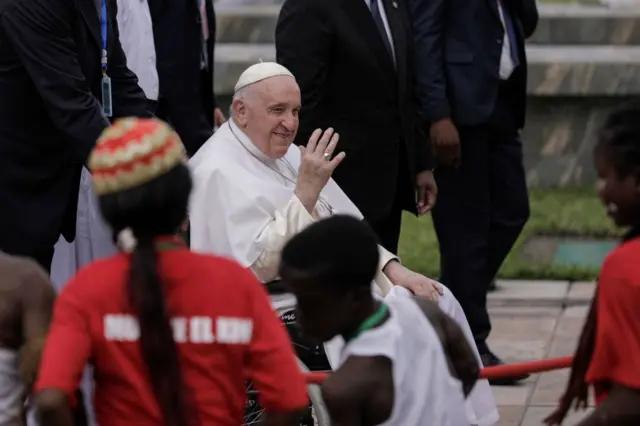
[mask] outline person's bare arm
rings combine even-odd
[[[586,418],[575,426],[636,426],[640,424],[640,390],[630,388],[620,385],[614,385],[606,399]]]
[[[72,404],[64,393],[56,389],[46,389],[38,394],[36,398],[36,418],[41,426],[79,426],[74,422],[73,411],[69,408]]]
[[[56,295],[54,288],[45,271],[37,263],[26,259],[21,267],[20,282],[22,321],[23,346],[20,351],[20,370],[26,389],[30,392],[37,375],[37,371],[45,339],[51,322],[53,307]]]
[[[362,426],[363,424],[361,416],[357,406],[348,403],[349,399],[341,397],[339,395],[328,392],[323,392],[323,398],[328,410],[330,414],[331,422],[332,426]]]
[[[359,426],[367,424],[380,424],[389,419],[392,413],[394,398],[394,391],[392,365],[391,361],[383,356],[349,356],[337,371],[329,376],[322,386],[322,397],[330,416],[332,426]]]
[[[85,294],[81,289],[92,279],[90,275],[76,275],[70,280],[56,300],[53,311],[53,317],[48,331],[37,374],[37,379],[33,387],[32,405],[40,426],[56,425],[86,426],[86,414],[84,410],[83,397],[79,388],[84,368],[92,353],[92,343],[89,325],[89,317]]]
[[[442,343],[449,366],[451,374],[462,382],[465,397],[469,395],[479,377],[480,371],[480,366],[471,346],[459,325],[450,317],[438,308],[436,304],[425,298],[415,296],[415,299],[423,312],[436,331]]]
[[[332,426],[363,426],[362,411],[363,393],[367,392],[363,384],[362,378],[357,376],[354,371],[349,371],[348,364],[349,360],[341,367],[341,372],[335,373],[326,380],[322,387],[322,397],[330,416]]]

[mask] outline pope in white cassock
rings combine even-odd
[[[292,145],[297,130],[301,99],[300,91],[293,75],[284,67],[275,63],[260,63],[250,67],[241,75],[235,88],[230,119],[209,139],[189,162],[195,183],[190,206],[190,243],[193,250],[231,257],[252,271],[264,283],[276,280],[281,249],[287,240],[313,222],[339,212],[362,219],[362,214],[330,177],[344,157],[344,153],[334,152],[340,136],[331,129],[315,131],[305,149]],[[411,292],[437,301],[440,308],[460,324],[471,345],[475,348],[469,325],[458,302],[446,287],[402,266],[398,258],[379,246],[381,262],[371,290],[383,297],[407,297]],[[472,425],[493,425],[499,418],[491,390],[486,380],[479,380],[466,402],[468,418]],[[335,367],[344,343],[339,337],[324,345],[330,364]]]

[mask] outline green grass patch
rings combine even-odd
[[[548,263],[533,263],[522,258],[520,251],[521,246],[528,237],[540,234],[601,237],[618,237],[622,232],[614,227],[596,196],[592,188],[586,189],[534,189],[530,190],[531,216],[521,236],[503,265],[498,275],[502,278],[518,279],[545,279],[590,280],[596,277],[599,268],[591,267],[574,267],[555,265]],[[439,254],[437,241],[430,216],[418,218],[408,214],[404,216],[399,254],[404,264],[414,270],[432,277],[439,277]]]

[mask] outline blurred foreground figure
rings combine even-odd
[[[595,296],[581,335],[567,389],[560,402],[560,407],[545,420],[547,425],[560,425],[572,406],[584,409],[588,406],[589,387],[593,388],[597,408],[578,426],[634,426],[640,424],[640,267],[638,261],[640,255],[640,104],[634,103],[620,109],[610,115],[599,135],[599,141],[594,151],[595,163],[598,174],[598,195],[605,206],[608,214],[617,226],[628,230],[619,247],[609,254],[602,265]]]
[[[10,256],[0,252],[0,426],[23,426],[25,417],[24,406],[36,378],[41,352],[48,330],[55,297],[55,292],[44,270],[36,263],[29,259]]]
[[[191,246],[193,250],[232,258],[251,271],[265,284],[277,279],[282,248],[288,240],[315,222],[339,212],[363,220],[362,214],[331,177],[334,169],[339,168],[345,155],[337,150],[339,135],[330,128],[324,131],[317,128],[304,148],[292,144],[298,129],[298,114],[300,110],[300,91],[291,71],[276,63],[261,63],[249,67],[240,77],[236,85],[231,118],[200,150],[189,162],[194,176],[194,190],[190,206]],[[472,343],[471,332],[461,307],[448,289],[438,283],[403,266],[397,257],[378,244],[379,260],[370,290],[383,296],[416,294],[438,302],[439,307],[459,324]],[[473,424],[490,425],[497,421],[498,415],[491,391],[485,379],[478,382],[469,400],[468,413]],[[336,366],[344,342],[338,337],[325,345],[330,366]]]
[[[245,380],[251,380],[259,392],[270,425],[295,426],[300,410],[307,406],[306,386],[285,330],[271,307],[266,293],[250,272],[230,260],[193,253],[174,235],[185,219],[191,184],[184,148],[177,135],[168,125],[157,120],[124,119],[116,122],[103,133],[89,160],[94,189],[106,221],[119,235],[124,252],[86,266],[64,287],[56,303],[51,329],[47,338],[36,387],[35,405],[41,425],[73,425],[69,409],[74,405],[73,390],[78,386],[85,363],[93,364],[96,387],[94,403],[97,423],[101,425],[123,425],[146,424],[173,426],[189,426],[200,423],[214,425],[237,425],[242,423],[245,399]]]
[[[296,297],[301,326],[306,336],[327,341],[340,334],[345,342],[338,368],[322,385],[322,394],[334,424],[370,426],[378,425],[395,426],[470,426],[463,409],[465,397],[474,386],[479,374],[479,363],[458,325],[428,300],[408,297],[382,299],[371,296],[370,284],[375,275],[379,258],[375,233],[365,224],[350,216],[337,215],[313,224],[292,238],[283,249],[280,274],[286,286],[292,289]],[[444,341],[438,340],[437,326]]]

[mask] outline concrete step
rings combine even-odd
[[[539,8],[541,18],[536,32],[530,40],[532,44],[585,45],[640,45],[640,7],[628,9],[610,8],[606,6],[571,4],[541,4]],[[216,6],[217,22],[217,38],[220,43],[273,43],[277,18],[280,5],[242,5],[220,4]]]
[[[535,96],[627,96],[640,94],[640,46],[560,46],[528,45],[527,50],[529,65],[528,94]],[[218,94],[231,94],[238,77],[247,67],[260,61],[275,61],[275,47],[271,44],[237,44],[227,43],[216,46],[215,71],[215,89]]]

